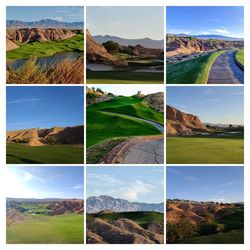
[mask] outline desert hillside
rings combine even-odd
[[[76,126],[72,127],[55,127],[48,129],[42,129],[36,128],[38,129],[32,128],[34,129],[19,130],[9,131],[6,133],[6,137],[7,143],[23,143],[28,144],[31,146],[40,146],[50,144],[76,144],[74,145],[80,144],[78,145],[83,144],[83,126]]]
[[[7,47],[7,51],[14,49],[13,43],[28,43],[40,41],[50,41],[63,40],[68,39],[76,35],[76,32],[72,31],[68,29],[56,28],[21,28],[19,29],[7,29],[6,34]]]
[[[214,51],[224,49],[236,49],[243,48],[245,42],[241,41],[229,41],[213,39],[201,39],[189,36],[177,36],[169,34],[167,36],[167,52],[166,54],[168,58],[180,55],[189,55],[195,53],[205,52],[210,51]]]
[[[163,92],[159,92],[157,93],[149,94],[144,97],[144,101],[147,105],[156,110],[162,112],[164,112],[164,94]]]
[[[86,32],[86,37],[87,55],[87,59],[89,63],[99,62],[100,63],[109,64],[117,66],[127,66],[127,62],[126,62],[123,60],[117,58],[108,52],[103,45],[100,44],[95,41],[88,30]]]
[[[100,213],[89,215],[87,215],[87,244],[101,244],[105,243],[118,244],[163,244],[164,237],[163,214],[152,212],[133,212],[115,213],[111,211],[106,212],[105,214],[102,210]],[[148,223],[142,223],[146,221]]]
[[[166,115],[167,117],[167,135],[171,136],[180,135],[190,135],[194,133],[195,132],[204,132],[208,131],[207,127],[201,122],[198,116],[191,114],[185,113],[171,106],[167,105]]]

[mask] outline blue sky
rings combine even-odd
[[[115,198],[119,198],[128,200],[134,202],[159,203],[163,202],[164,196],[164,172],[162,167],[128,167],[130,166],[123,167],[87,167],[87,197],[93,196],[106,195],[111,196]]]
[[[52,166],[46,167],[19,167],[14,167],[12,166],[7,168],[5,176],[7,180],[6,195],[7,197],[16,198],[68,198],[78,198],[83,199],[84,195],[84,172],[83,167],[75,167],[71,166],[63,167]]]
[[[105,7],[87,7],[87,27],[92,35],[107,35],[118,36],[124,38],[130,39],[143,38],[147,37],[153,39],[161,40],[164,36],[164,9],[161,7],[143,7],[139,6],[129,7],[124,6],[120,7],[107,6]]]
[[[54,126],[68,126],[83,125],[83,87],[51,87],[7,87],[7,131],[12,130],[34,128],[50,128]]]
[[[244,125],[244,109],[243,111],[244,102],[243,87],[239,86],[235,87],[226,87],[206,87],[199,86],[187,87],[181,87],[167,87],[167,104],[172,106],[184,112],[194,114],[198,116],[202,122],[215,123],[227,124]]]
[[[164,92],[164,86],[159,84],[150,85],[146,85],[142,86],[141,84],[134,84],[129,85],[129,87],[126,85],[102,85],[96,84],[98,85],[88,85],[89,89],[90,88],[94,87],[95,89],[98,88],[102,89],[103,91],[112,93],[116,95],[131,96],[138,93],[136,92],[138,91],[142,91],[142,94],[146,94],[145,95],[154,93],[159,92]]]
[[[185,166],[181,167],[168,167],[167,170],[166,186],[167,194],[167,198],[172,199],[176,198],[183,199],[187,199],[201,201],[235,202],[240,202],[244,201],[244,192],[243,194],[244,186],[243,182],[244,180],[244,176],[243,167],[219,166],[198,166],[194,167]]]
[[[166,22],[167,28],[167,33],[178,34],[201,35],[205,35],[212,34],[228,36],[233,37],[244,38],[244,20],[243,7],[237,6],[204,6],[206,7],[198,6],[182,6],[178,7],[167,7],[167,18]]]
[[[42,19],[51,19],[59,21],[70,22],[83,22],[84,20],[84,8],[79,6],[65,6],[61,7],[57,6],[8,6],[6,10],[6,14],[7,20],[31,21],[38,21]]]

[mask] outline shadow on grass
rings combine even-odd
[[[42,164],[42,162],[35,161],[33,160],[20,157],[16,156],[17,155],[7,154],[7,157],[10,157],[15,158],[25,163],[32,164]],[[8,163],[11,163],[9,162],[8,161],[7,159],[7,162]],[[21,164],[23,163],[18,163]]]

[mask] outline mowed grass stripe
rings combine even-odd
[[[244,49],[241,49],[237,51],[235,55],[235,58],[238,63],[244,67]]]
[[[167,71],[166,76],[167,80],[167,84],[206,84],[208,79],[209,73],[212,66],[217,57],[226,52],[228,50],[224,50],[202,56],[196,58],[181,62],[167,65]]]
[[[83,163],[84,154],[83,151],[83,147],[79,146],[65,145],[58,145],[38,146],[34,146],[36,147],[26,145],[18,144],[7,144],[6,148],[7,152],[7,164],[23,164],[27,163],[34,164],[58,164],[62,163],[69,164],[79,164]]]
[[[173,137],[167,137],[167,163],[170,164],[244,164],[244,142],[243,138],[221,138],[207,137],[203,138]]]
[[[7,238],[7,243],[16,244],[54,244],[61,244],[65,243],[70,244],[79,244],[83,243],[84,239],[84,220],[83,215],[73,214],[65,214],[63,215],[52,216],[40,215],[30,215],[26,216],[25,221],[20,223],[7,226],[7,230],[6,234]]]
[[[121,113],[125,115],[137,116],[137,117],[145,119],[150,120],[163,124],[164,115],[160,112],[154,110],[144,104],[142,98],[132,97],[116,97],[108,101],[102,102],[94,104],[87,108],[87,147],[89,147],[108,139],[123,137],[146,135],[155,135],[160,134],[160,131],[152,125],[146,122],[139,120],[135,118],[126,117],[119,114],[116,115],[112,114],[104,113],[101,111],[108,111],[114,113]]]
[[[52,56],[55,54],[63,52],[70,52],[74,51],[83,53],[84,49],[84,35],[82,34],[77,34],[71,38],[63,40],[53,41],[46,41],[36,42],[25,44],[19,44],[20,47],[14,50],[6,52],[7,62],[8,60],[21,59],[25,59],[35,57],[47,57]]]

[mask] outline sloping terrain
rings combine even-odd
[[[182,135],[191,135],[195,133],[193,132],[198,132],[200,131],[207,132],[208,130],[206,126],[200,120],[198,116],[191,114],[185,113],[171,106],[167,105],[166,115],[167,119],[167,135],[169,136]]]
[[[52,28],[21,28],[17,29],[7,29],[6,34],[6,38],[15,43],[29,43],[41,41],[48,41],[63,40],[68,39],[76,35],[77,33],[68,29],[56,28],[58,29]]]
[[[244,204],[240,203],[225,203],[205,202],[178,200],[167,200],[166,214],[167,226],[167,242],[170,243],[243,243],[244,239],[242,236],[244,228]],[[232,238],[227,236],[232,234]]]
[[[7,215],[6,219],[7,223],[7,243],[27,244],[32,242],[33,244],[40,243],[47,244],[52,243],[56,244],[57,243],[79,243],[77,244],[83,243],[84,236],[83,231],[84,227],[83,222],[83,200],[76,200],[72,199],[67,200],[47,199],[42,200],[30,199],[15,199],[9,198],[7,201]]]
[[[118,244],[116,243],[125,244],[163,244],[164,227],[163,226],[163,214],[154,212],[130,212],[116,213],[109,211],[106,213],[101,212],[96,214],[87,215],[87,244],[99,243],[104,244],[102,243]]]
[[[188,55],[193,53],[197,53],[209,51],[213,51],[227,49],[238,49],[243,48],[245,42],[241,41],[229,41],[213,39],[201,39],[190,36],[182,36],[184,37],[168,34],[167,37],[167,52],[166,56],[171,57],[179,55]]]
[[[103,45],[100,44],[95,41],[88,30],[86,30],[86,36],[87,56],[87,61],[90,63],[99,62],[97,63],[109,64],[117,66],[126,66],[128,65],[126,61],[118,58],[109,53],[108,52]]]
[[[6,135],[6,139],[7,143],[25,143],[31,146],[40,146],[50,144],[83,144],[83,126],[76,126],[74,127],[54,127],[50,129],[31,129],[23,130],[7,131]]]

